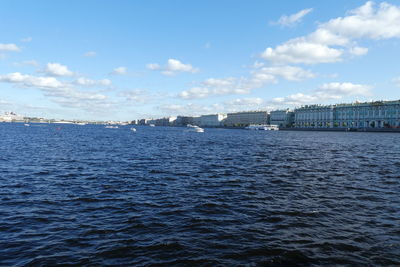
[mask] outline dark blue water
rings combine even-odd
[[[1,123],[0,129],[0,266],[53,266],[58,264],[91,266],[174,265],[230,266],[235,265],[307,266],[322,265],[400,265],[400,134],[382,133],[286,132],[207,129],[205,133],[186,132],[184,128],[138,127],[135,134],[127,127],[106,130],[103,126],[55,125],[34,125],[25,128],[22,124]]]

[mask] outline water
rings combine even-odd
[[[138,127],[135,134],[127,126],[116,129],[106,129],[102,126],[56,125],[34,125],[25,128],[22,124],[1,123],[0,129],[0,266],[53,266],[57,264],[94,266],[189,265],[222,266],[243,265],[299,266],[326,265],[400,265],[400,134],[383,133],[289,132],[273,132],[219,129],[206,129],[205,133],[186,132],[184,128],[152,127]]]

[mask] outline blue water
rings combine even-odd
[[[185,128],[154,127],[137,127],[136,134],[129,130],[130,126],[113,129],[95,126],[32,124],[30,128],[19,124],[0,123],[0,266],[53,266],[58,264],[87,266],[196,265],[204,266],[267,265],[271,266],[366,265],[400,265],[400,133],[373,133],[256,131],[217,129],[206,129],[205,133],[187,132]]]

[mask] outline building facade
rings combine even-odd
[[[221,126],[223,121],[226,117],[226,114],[212,114],[210,115],[204,115],[200,116],[200,125],[198,126],[207,127],[219,127]]]
[[[271,111],[269,117],[270,115],[270,124],[273,125],[277,125],[280,127],[291,127],[293,126],[294,118],[294,112],[287,109],[285,110],[279,110]]]
[[[17,113],[11,112],[5,112],[4,115],[0,115],[0,122],[20,122],[24,121],[24,117],[16,114]]]
[[[295,127],[304,128],[304,127],[319,128],[329,128],[333,127],[334,123],[334,106],[330,105],[326,106],[316,105],[310,105],[299,108],[294,111],[294,123]]]
[[[353,128],[357,129],[368,128],[400,128],[400,100],[395,101],[381,101],[362,103],[343,104],[324,106],[312,105],[314,106],[305,106],[295,110],[295,127],[302,128]]]
[[[193,117],[189,116],[178,116],[174,123],[174,126],[185,126],[189,124],[193,124]]]
[[[245,127],[251,124],[268,124],[268,112],[264,111],[251,111],[247,112],[228,113],[224,123],[224,126],[231,127]]]

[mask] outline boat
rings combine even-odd
[[[25,123],[24,126],[29,127],[30,125],[31,124]]]
[[[194,130],[195,132],[202,133],[204,132],[204,129],[199,127],[195,127]]]
[[[279,130],[279,126],[277,125],[270,125],[256,124],[252,124],[246,127],[245,128],[245,129],[250,130]]]
[[[120,127],[116,126],[108,125],[109,126],[105,126],[105,128],[112,129],[116,129]]]
[[[155,125],[153,124],[149,124],[150,127],[155,127]]]
[[[133,127],[129,129],[132,131],[135,132],[137,131],[136,128]]]
[[[199,126],[188,124],[187,127],[191,129],[187,130],[190,132],[194,132],[203,133],[204,131],[204,129],[199,127]]]
[[[266,125],[264,128],[264,130],[272,130],[276,131],[279,130],[279,126],[277,125]]]

